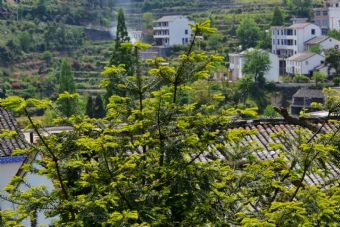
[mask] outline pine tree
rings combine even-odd
[[[91,95],[90,95],[87,100],[86,108],[86,112],[85,114],[91,118],[93,118],[93,99]]]
[[[118,12],[116,33],[114,49],[110,60],[110,66],[113,65],[117,65],[124,64],[125,66],[126,71],[126,75],[133,75],[134,70],[133,69],[133,64],[134,62],[132,53],[130,49],[125,48],[121,47],[121,44],[124,43],[130,42],[130,38],[129,38],[125,22],[125,18],[123,9],[120,8]],[[112,96],[114,94],[124,95],[125,91],[121,89],[116,85],[118,85],[120,80],[117,78],[110,78],[110,81],[111,85],[107,87],[107,92],[105,96],[106,103],[108,99],[108,98]]]
[[[272,26],[280,26],[284,24],[284,19],[283,14],[279,7],[276,7],[274,10],[272,21]]]
[[[72,71],[71,66],[68,60],[64,59],[61,64],[61,68],[59,78],[59,93],[63,93],[67,92],[71,94],[75,93],[76,89]],[[77,104],[75,99],[73,98],[66,98],[59,101],[60,107],[61,112],[66,116],[68,117],[75,113],[77,109]]]
[[[97,95],[95,99],[94,105],[93,108],[93,117],[96,118],[103,118],[105,116],[105,112],[104,105],[102,99],[100,95]]]

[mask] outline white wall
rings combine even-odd
[[[340,41],[337,40],[331,37],[331,38],[328,39],[320,43],[320,45],[321,49],[326,50],[334,48],[337,46],[338,48],[340,45]]]
[[[279,80],[279,59],[277,55],[270,53],[269,54],[270,62],[271,62],[269,71],[265,74],[265,76],[266,80],[271,81],[278,82]]]
[[[334,30],[334,29],[339,31],[340,29],[340,5],[339,3],[338,7],[330,7],[329,10],[329,28],[330,30]]]
[[[3,192],[3,189],[7,183],[9,183],[10,179],[17,174],[18,171],[22,164],[22,162],[18,162],[20,163],[2,164],[0,166],[0,192],[6,195],[6,194],[7,193]],[[47,186],[48,190],[51,190],[53,187],[52,183],[47,177],[43,176],[36,175],[30,174],[26,174],[24,177],[26,182],[33,187],[35,187],[45,185]],[[39,212],[38,215],[38,224],[43,225],[47,225],[51,224],[51,219],[46,219],[43,213],[44,212]],[[14,209],[15,205],[7,201],[3,200],[0,199],[0,207],[2,210],[6,208]],[[21,183],[18,187],[19,190],[24,191],[27,189],[27,186]],[[26,227],[30,227],[30,220],[28,219],[23,223]],[[40,168],[35,164],[34,164],[35,168]]]
[[[310,24],[303,29],[298,29],[297,32],[297,47],[298,53],[302,52],[306,50],[305,43],[307,41],[312,39],[313,38],[321,36],[321,29],[319,26],[312,24]],[[312,32],[312,29],[314,29],[315,33],[313,36]]]
[[[310,24],[303,28],[280,27],[272,27],[272,53],[277,54],[278,49],[279,50],[290,50],[292,53],[292,55],[302,52],[306,51],[305,42],[315,37],[321,36],[321,30],[319,26],[312,24]],[[293,35],[282,35],[281,30],[286,30],[284,29],[289,29],[293,30]],[[281,43],[281,40],[293,40],[293,45],[286,45]],[[313,35],[312,33],[312,29],[314,29],[315,33]]]
[[[170,35],[169,44],[170,46],[177,45],[181,45],[186,44],[188,43],[183,43],[183,37],[185,40],[186,38],[189,44],[191,37],[191,27],[189,26],[190,20],[189,22],[188,18],[181,16],[180,18],[179,16],[176,20],[169,22],[169,37]],[[185,34],[185,30],[189,31],[188,32],[188,34]]]
[[[307,75],[313,70],[317,67],[321,65],[322,61],[326,60],[324,59],[326,58],[320,55],[315,55],[303,61],[297,61],[287,60],[286,69],[287,73],[292,74],[302,74]]]

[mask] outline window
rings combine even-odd
[[[323,16],[327,16],[328,15],[328,11],[326,10],[324,11],[323,12]]]
[[[185,30],[185,35],[189,34],[188,33],[188,30]]]
[[[319,11],[317,11],[315,12],[316,16],[320,16],[321,14],[321,12]]]
[[[307,61],[304,63],[307,65],[310,63]]]
[[[185,43],[188,43],[188,38],[185,38]]]
[[[314,35],[315,35],[315,29],[311,29],[311,34]]]
[[[296,35],[296,30],[294,30],[294,35]]]

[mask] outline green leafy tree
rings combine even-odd
[[[93,117],[96,118],[103,118],[105,115],[105,110],[104,105],[102,99],[100,95],[97,95],[94,102],[93,109]]]
[[[309,51],[315,53],[320,54],[322,50],[321,51],[321,47],[320,44],[315,44],[317,45],[312,45],[309,49]]]
[[[63,59],[61,63],[60,72],[60,74],[58,78],[59,84],[59,92],[60,94],[64,93],[68,94],[72,94],[76,92],[76,88],[74,80],[71,66],[68,60],[67,59]],[[60,108],[61,112],[66,116],[69,117],[73,114],[75,114],[77,110],[76,97],[74,96],[65,96],[65,97],[59,100]]]
[[[147,12],[143,14],[143,29],[152,29],[153,27],[153,22],[155,19],[152,13],[148,12]]]
[[[18,38],[21,49],[26,52],[30,49],[33,43],[33,40],[31,35],[27,32],[21,32],[20,34],[19,32]]]
[[[325,63],[328,67],[328,75],[330,75],[332,69],[335,70],[335,76],[339,76],[340,74],[340,52],[339,50],[334,48],[335,49],[331,49],[326,52],[326,56]]]
[[[86,107],[86,112],[85,114],[91,118],[94,117],[93,108],[93,99],[91,95],[89,95],[87,100]]]
[[[288,5],[294,16],[299,17],[304,17],[308,18],[311,16],[313,4],[313,0],[288,0]]]
[[[315,82],[315,86],[318,87],[320,86],[320,83],[324,82],[326,80],[326,76],[325,73],[318,71],[314,71],[313,73],[312,80],[316,81]]]
[[[281,9],[279,7],[275,7],[272,19],[272,26],[282,26],[284,23],[284,16]]]
[[[340,40],[340,32],[336,30],[330,30],[332,31],[328,31],[327,35],[334,38],[338,40]]]
[[[54,184],[53,188],[27,186],[24,190],[16,185],[25,182],[25,176],[16,176],[5,189],[9,194],[9,199],[18,205],[0,212],[4,226],[19,227],[22,220],[42,211],[49,217],[54,218],[53,226],[76,227],[110,227],[121,226],[144,227],[153,226],[157,227],[248,226],[337,226],[340,221],[340,192],[334,172],[329,169],[328,162],[339,168],[339,122],[333,122],[334,130],[324,133],[327,120],[316,125],[308,124],[305,120],[287,116],[283,110],[277,110],[290,121],[299,122],[293,137],[285,131],[273,130],[267,149],[254,142],[256,130],[231,126],[234,120],[243,117],[256,117],[256,109],[218,108],[215,104],[198,105],[192,102],[181,104],[180,97],[183,92],[190,91],[192,82],[210,76],[209,72],[224,61],[222,56],[193,51],[195,36],[214,32],[207,21],[193,26],[194,37],[188,49],[173,65],[163,65],[165,59],[159,58],[148,61],[153,67],[147,71],[142,70],[140,61],[136,61],[136,73],[125,80],[125,86],[129,91],[126,96],[111,95],[105,118],[96,120],[80,116],[56,118],[57,123],[69,124],[74,130],[50,136],[42,134],[27,110],[32,107],[49,108],[55,105],[49,100],[28,99],[12,96],[0,101],[1,106],[26,115],[41,143],[24,149],[15,153],[29,156],[40,155],[41,159],[34,161],[34,165],[25,164],[23,168],[29,173],[47,177]],[[332,114],[339,113],[340,92],[332,89],[325,89],[326,103],[315,105],[328,111]],[[124,77],[125,68],[119,64],[105,67],[102,75],[116,74]],[[137,57],[139,51],[149,46],[139,42],[134,44],[126,43],[123,47],[131,49]],[[311,173],[322,177],[327,183],[309,184]],[[14,132],[2,132],[1,137],[18,137]],[[254,153],[265,154],[268,158],[258,158]]]
[[[250,17],[244,17],[241,21],[236,31],[237,32],[237,36],[239,39],[243,49],[246,49],[251,47],[255,47],[259,38],[260,29],[255,21],[255,20]]]
[[[269,55],[267,52],[260,50],[255,49],[253,50],[248,51],[245,55],[245,63],[241,71],[245,74],[253,76],[254,79],[256,83],[264,85],[266,81],[265,80],[265,74],[270,70],[271,64],[270,60]]]
[[[110,61],[109,65],[118,65],[122,64],[125,68],[125,75],[129,76],[133,75],[134,71],[134,61],[133,56],[130,49],[125,48],[121,46],[124,43],[130,42],[130,40],[125,23],[125,18],[123,9],[120,8],[118,11],[117,22],[116,34],[114,48]],[[121,81],[117,78],[111,77],[110,80],[110,86],[106,87],[107,91],[105,97],[107,103],[109,99],[113,94],[118,94],[123,95],[125,91],[124,89],[119,87]]]

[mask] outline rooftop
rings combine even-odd
[[[310,25],[314,25],[310,23],[294,23],[296,24],[291,24],[293,25],[289,26],[289,28],[296,29],[302,29]]]
[[[0,134],[2,130],[7,130],[16,131],[17,135],[13,138],[9,139],[10,138],[0,138],[0,157],[11,156],[14,149],[21,148],[26,148],[25,141],[24,137],[25,138],[16,121],[15,118],[12,113],[8,111],[1,107],[0,108]]]
[[[179,18],[180,18],[184,17],[180,15],[174,15],[170,16],[164,16],[155,21],[156,22],[170,22],[175,20]]]
[[[292,56],[287,59],[287,60],[292,61],[303,61],[312,57],[316,55],[318,55],[318,54],[310,52],[301,52],[303,53],[299,53]]]
[[[328,39],[332,37],[327,36],[323,36],[325,35],[317,37],[311,39],[306,42],[306,44],[312,45],[315,44],[319,44]]]
[[[228,130],[236,130],[237,133],[240,133],[240,129],[245,131],[241,133],[242,137],[241,141],[226,138],[225,148],[214,151],[211,158],[215,159],[228,160],[235,155],[246,157],[251,154],[262,160],[266,159],[270,159],[278,157],[280,153],[284,152],[288,160],[293,160],[294,156],[299,149],[299,144],[308,139],[315,133],[307,128],[305,132],[300,130],[305,127],[287,121],[283,119],[259,119],[259,120],[235,122]],[[324,165],[319,167],[320,172],[317,173],[312,171],[306,176],[305,180],[309,185],[318,184],[322,185],[327,184],[336,183],[340,174],[340,168],[337,163],[329,162]],[[326,123],[320,132],[337,132],[339,125],[336,123]],[[316,118],[312,119],[308,119],[306,122],[311,125],[317,130],[322,126],[323,122],[320,118]],[[277,143],[282,145],[282,149],[278,149],[270,144]],[[210,158],[208,154],[201,156],[200,160],[203,161]],[[274,136],[275,133],[279,133],[278,136]],[[301,120],[297,119],[299,123]]]
[[[311,89],[307,89],[304,88],[300,89],[292,96],[295,97],[301,97],[318,98],[325,98],[323,92],[322,94],[322,90]]]

